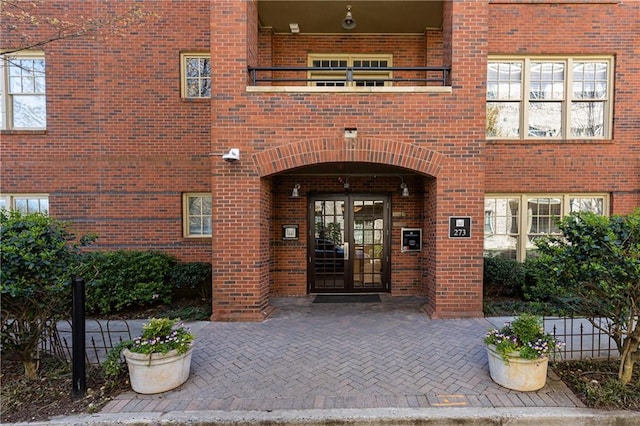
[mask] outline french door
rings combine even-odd
[[[348,293],[389,291],[390,261],[389,257],[390,213],[389,196],[382,194],[319,194],[310,196],[309,201],[308,284],[310,293]]]

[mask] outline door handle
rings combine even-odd
[[[349,260],[349,243],[347,242],[345,242],[343,246],[344,258],[344,260]]]

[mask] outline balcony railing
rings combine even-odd
[[[336,86],[367,86],[390,83],[402,86],[447,86],[451,67],[248,67],[252,86],[267,85],[316,85],[329,83]],[[393,77],[383,76],[385,72]]]

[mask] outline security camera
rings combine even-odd
[[[238,161],[240,158],[240,152],[238,148],[231,148],[228,153],[222,155],[223,160],[227,162],[232,163]]]

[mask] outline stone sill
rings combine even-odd
[[[446,94],[452,93],[452,86],[424,86],[390,87],[326,87],[304,86],[246,86],[246,93],[359,93],[416,93],[423,93]]]

